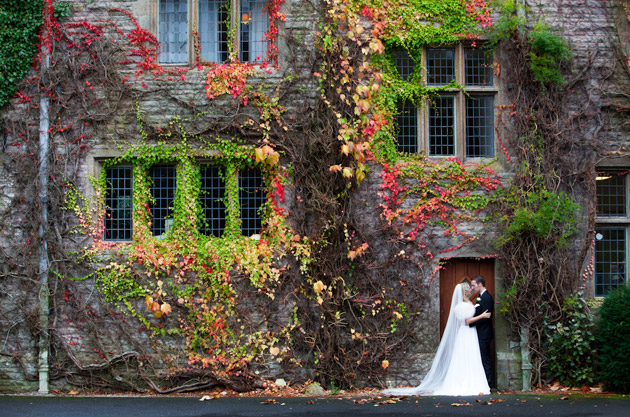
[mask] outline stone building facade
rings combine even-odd
[[[144,148],[171,148],[187,140],[188,158],[203,167],[202,186],[209,195],[220,193],[222,202],[237,200],[240,206],[238,226],[230,226],[229,216],[205,200],[206,235],[240,228],[240,236],[260,238],[264,216],[257,210],[264,201],[247,197],[247,190],[261,190],[260,175],[249,178],[248,155],[228,175],[212,162],[225,156],[226,149],[213,144],[235,143],[260,150],[265,165],[265,144],[276,144],[281,166],[292,166],[291,151],[319,154],[308,147],[314,126],[307,116],[319,110],[327,81],[320,78],[322,21],[335,2],[237,0],[224,9],[223,2],[202,0],[69,1],[71,15],[61,23],[68,38],[88,46],[91,36],[99,48],[52,50],[51,77],[58,77],[55,103],[81,104],[57,110],[51,122],[51,159],[67,178],[50,177],[50,189],[69,189],[104,212],[75,210],[66,201],[49,201],[56,223],[50,225],[48,239],[60,241],[69,255],[53,254],[48,276],[52,307],[48,315],[52,344],[51,385],[61,389],[76,385],[87,389],[103,385],[121,389],[147,389],[143,368],[168,381],[170,366],[184,367],[191,359],[182,353],[188,336],[179,334],[170,338],[152,338],[147,327],[160,334],[161,318],[142,310],[146,295],[160,307],[168,304],[159,291],[137,295],[131,311],[93,270],[125,258],[133,249],[136,225],[124,213],[130,214],[132,201],[138,201],[132,185],[137,167],[127,158],[129,148],[140,160]],[[587,158],[598,160],[598,207],[590,194],[574,196],[581,206],[584,220],[576,235],[575,247],[580,248],[593,236],[590,216],[596,215],[595,243],[579,269],[584,290],[591,297],[602,297],[611,287],[627,281],[627,158],[626,90],[629,81],[627,60],[627,14],[619,0],[524,0],[526,26],[544,22],[557,30],[573,49],[573,71],[587,88],[569,91],[558,116],[581,125],[575,142],[601,143]],[[20,91],[31,92],[34,100],[18,98],[1,110],[5,135],[0,168],[0,235],[2,277],[0,282],[0,393],[38,389],[40,317],[37,237],[37,94],[26,80]],[[492,246],[498,232],[486,211],[478,211],[458,227],[462,235],[476,236],[467,244],[436,231],[432,241],[437,249],[430,267],[416,265],[427,260],[417,247],[399,243],[383,232],[382,198],[385,167],[370,160],[365,178],[350,189],[346,209],[355,222],[356,234],[370,237],[366,242],[378,267],[395,268],[390,273],[424,288],[422,310],[411,312],[421,326],[411,329],[420,336],[377,379],[357,376],[358,384],[377,385],[417,383],[428,368],[439,341],[444,295],[449,298],[455,282],[481,273],[488,276],[499,307],[503,297],[504,264]],[[439,76],[453,69],[468,92],[447,94],[445,101],[413,110],[415,121],[395,119],[400,126],[411,123],[412,133],[398,137],[399,145],[412,147],[401,151],[426,154],[432,161],[455,157],[464,164],[489,164],[505,184],[515,174],[499,139],[509,137],[514,128],[495,117],[500,109],[509,106],[511,68],[499,43],[491,80],[476,83],[465,78],[469,43],[428,48],[437,55],[434,62],[422,61],[428,72],[435,64]],[[178,217],[175,182],[180,186],[185,165],[155,163],[160,169],[148,173],[153,182],[149,231],[153,240],[171,230],[185,230],[190,219]],[[496,382],[499,389],[526,388],[532,371],[527,359],[522,359],[523,340],[500,314],[495,315]],[[288,327],[300,302],[280,297],[291,292],[279,284],[272,298],[275,302],[261,301],[260,287],[232,284],[249,295],[240,302],[251,306],[249,318],[260,327],[251,332],[272,331],[271,317]],[[272,379],[279,376],[305,380],[314,377],[309,369],[283,370],[292,353],[277,342],[267,342],[265,359],[254,367],[257,374]],[[299,213],[307,195],[289,182],[274,198],[277,210],[287,213],[286,222],[294,231],[318,227],[317,209],[297,221],[291,213]],[[222,62],[230,53],[252,66],[228,67],[227,71],[243,77],[251,95],[249,104],[238,94],[239,80],[229,79],[227,90],[212,90],[212,79],[221,79]],[[283,255],[270,255],[268,281],[308,263],[295,247]],[[64,269],[66,259],[96,242],[106,242],[98,260]],[[453,150],[434,150],[435,138],[440,135],[429,129],[442,123],[454,123]],[[274,12],[277,35],[272,39],[277,51],[255,41],[268,32],[269,4],[279,7]],[[466,128],[478,122],[478,151],[466,151]],[[492,100],[482,101],[477,118],[466,118],[467,98],[477,96]],[[256,267],[235,266],[228,275],[245,281]],[[155,47],[149,40],[133,42],[151,34],[160,42],[161,53],[156,55],[145,49]],[[304,280],[312,279],[316,297],[327,280],[304,273]],[[79,229],[83,223],[105,225],[105,235]],[[124,368],[132,359],[139,370],[132,379],[115,365]],[[339,277],[352,278],[352,265],[339,265]],[[216,184],[228,177],[238,178],[233,188]],[[278,343],[285,362],[273,355],[273,343]],[[371,30],[365,14],[360,19],[363,30]],[[413,210],[414,201],[402,201],[403,210]],[[97,181],[107,171],[105,191]],[[100,35],[99,24],[114,40]],[[186,300],[184,291],[172,300]],[[125,157],[114,166],[107,161]],[[106,378],[98,373],[113,368]],[[149,316],[139,324],[136,315]],[[181,274],[194,274],[181,266]]]

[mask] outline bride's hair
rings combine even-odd
[[[464,282],[461,283],[462,298],[464,302],[470,302],[470,301],[466,296],[466,292],[470,289],[470,285],[469,283],[464,281]]]

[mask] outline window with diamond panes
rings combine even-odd
[[[438,96],[428,105],[429,154],[432,156],[451,156],[455,154],[455,116],[454,97],[450,96]]]
[[[152,183],[150,190],[153,202],[150,205],[152,220],[151,230],[154,236],[159,236],[168,231],[173,221],[173,209],[176,186],[176,167],[171,165],[157,165],[150,168],[150,176]]]
[[[397,142],[396,147],[398,152],[407,153],[418,153],[418,109],[410,102],[407,101],[402,103],[398,107],[397,112],[394,118],[396,126],[396,136]]]
[[[494,157],[494,96],[489,96],[471,95],[466,98],[466,157]]]
[[[465,48],[465,86],[485,86],[489,87],[494,85],[493,78],[493,66],[492,57],[488,50],[483,48]]]
[[[627,245],[626,239],[627,231],[626,227],[599,226],[596,230],[595,287],[595,295],[599,297],[604,297],[611,291],[625,284],[627,279],[626,276],[627,263],[626,265]]]
[[[199,34],[200,59],[210,62],[224,62],[228,60],[230,47],[230,22],[234,22],[234,50],[238,51],[240,60],[244,62],[261,62],[265,57],[267,46],[266,33],[268,29],[268,15],[265,9],[267,1],[254,0],[179,0],[159,0],[158,20],[159,32],[158,36],[161,46],[160,62],[179,64],[189,62],[188,54],[193,52],[192,47],[195,43],[191,36],[195,31]],[[196,11],[196,13],[189,13],[188,4]]]
[[[248,236],[259,233],[262,226],[262,219],[260,215],[260,209],[262,205],[266,200],[263,177],[260,171],[256,169],[249,169],[239,171],[239,196],[241,227],[241,235]]]
[[[597,217],[627,217],[627,197],[626,193],[627,187],[627,176],[614,173],[610,173],[600,174],[596,182],[597,194]]]
[[[127,241],[132,239],[133,189],[133,178],[132,167],[117,166],[106,169],[105,207],[104,230],[104,240],[111,241]]]
[[[225,167],[209,165],[203,165],[200,167],[201,179],[201,189],[200,200],[204,215],[204,222],[201,226],[200,232],[206,235],[213,235],[216,237],[221,237],[225,229],[226,217],[226,209],[224,201],[225,195],[225,184],[223,179],[225,174]]]
[[[448,84],[455,79],[455,48],[427,48],[426,55],[427,85],[432,86],[444,85]]]

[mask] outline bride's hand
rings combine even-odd
[[[483,316],[485,318],[490,318],[492,313],[488,312],[488,310],[485,310],[487,311],[483,311],[485,312],[480,315]]]

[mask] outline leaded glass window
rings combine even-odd
[[[127,241],[132,239],[133,225],[132,219],[133,207],[133,176],[132,167],[124,166],[117,166],[106,169],[105,209],[104,228],[104,232],[103,239],[109,241]]]
[[[150,190],[152,198],[152,202],[149,206],[151,211],[152,219],[151,229],[154,236],[159,236],[168,231],[172,225],[173,219],[173,210],[176,186],[176,167],[172,165],[157,165],[150,168],[150,176],[152,183]]]
[[[260,211],[262,206],[266,199],[263,178],[261,172],[256,169],[248,169],[239,171],[239,195],[241,226],[241,231],[242,235],[247,236],[260,233],[262,225],[262,219]]]
[[[204,221],[201,227],[201,232],[206,235],[213,235],[217,237],[221,237],[224,231],[226,222],[226,209],[224,200],[225,196],[225,184],[224,182],[225,170],[222,166],[205,165],[200,166],[201,182],[201,192],[200,199],[202,208],[204,215]]]

